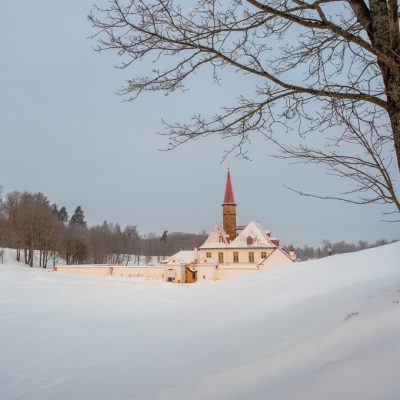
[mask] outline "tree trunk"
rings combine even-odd
[[[34,255],[34,253],[33,244],[30,250],[30,257],[29,255],[30,259],[30,267],[33,267]]]
[[[389,109],[388,111],[391,124],[392,127],[393,137],[394,146],[397,159],[397,163],[399,171],[400,173],[400,101],[399,103],[391,105],[389,105]]]
[[[46,250],[44,250],[43,255],[42,267],[44,268],[48,268],[47,267],[49,256],[49,252],[46,248]]]
[[[387,110],[391,124],[392,130],[394,147],[399,171],[400,171],[400,77],[399,58],[397,54],[398,34],[398,19],[397,10],[391,12],[390,6],[386,1],[376,0],[370,0],[370,14],[372,31],[368,32],[371,41],[378,50],[387,55],[388,59],[396,55],[396,61],[395,65],[389,65],[378,59],[377,62],[381,71],[387,99]]]

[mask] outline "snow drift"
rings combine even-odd
[[[6,257],[6,265],[0,265],[0,399],[58,400],[213,399],[317,399],[366,399],[392,400],[400,398],[400,242],[383,247],[275,268],[252,276],[231,281],[203,282],[192,285],[175,285],[153,280],[101,277],[75,277],[22,266]]]

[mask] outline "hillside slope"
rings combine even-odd
[[[26,267],[14,262],[0,266],[0,399],[58,400],[211,399],[297,399],[392,400],[400,398],[400,242],[383,247],[280,267],[238,280],[219,282],[201,282],[194,285],[175,285],[157,281],[100,277],[74,277]]]

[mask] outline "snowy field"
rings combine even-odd
[[[104,277],[75,277],[24,266],[16,263],[8,254],[0,268],[0,399],[59,400],[134,400],[157,399],[186,400],[198,399],[327,400],[400,400],[400,242],[378,248],[280,267],[238,280],[219,282],[202,282],[192,285],[176,285],[153,280]]]

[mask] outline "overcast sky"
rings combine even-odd
[[[190,80],[190,92],[165,96],[158,94],[147,94],[133,103],[125,103],[114,93],[129,76],[135,75],[138,71],[121,71],[112,67],[119,62],[115,53],[99,54],[92,51],[93,42],[87,38],[93,33],[86,17],[93,3],[80,0],[42,0],[33,2],[3,1],[0,17],[1,44],[0,107],[0,183],[6,193],[15,190],[41,191],[60,206],[65,205],[71,215],[77,205],[83,206],[89,225],[109,221],[137,225],[141,233],[172,231],[198,232],[204,229],[208,231],[220,220],[227,166],[221,159],[227,144],[214,137],[194,142],[171,152],[159,151],[167,145],[166,138],[154,134],[162,129],[161,119],[185,122],[196,112],[214,113],[220,105],[232,104],[237,93],[246,90],[247,84],[233,74],[227,74],[221,87],[213,87],[210,73],[202,73]],[[284,188],[283,184],[319,193],[337,193],[342,188],[320,171],[289,164],[266,156],[274,151],[263,139],[255,138],[250,149],[251,162],[230,158],[234,194],[238,205],[238,223],[243,224],[254,218],[286,243],[318,245],[322,239],[354,241],[400,238],[398,224],[381,222],[380,209],[375,206],[355,206],[302,197]]]

